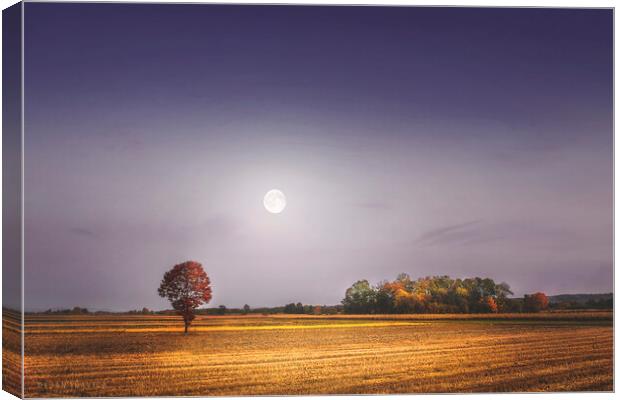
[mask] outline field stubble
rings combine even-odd
[[[188,336],[182,335],[182,324],[178,317],[156,316],[27,316],[25,335],[25,392],[27,397],[118,396],[323,394],[467,392],[612,390],[613,339],[610,313],[580,313],[560,316],[549,314],[493,319],[468,316],[362,316],[310,317],[294,316],[198,317]]]

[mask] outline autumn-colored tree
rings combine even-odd
[[[375,298],[374,307],[376,312],[380,314],[385,314],[393,312],[394,306],[394,294],[390,283],[386,281],[378,283],[375,289]]]
[[[497,313],[498,311],[498,306],[494,297],[490,296],[486,296],[484,299],[485,305],[488,311],[488,312]]]
[[[210,284],[210,280],[200,263],[193,261],[189,261],[176,265],[169,271],[165,273],[158,291],[159,295],[166,298],[170,301],[172,306],[183,318],[185,326],[185,334],[187,334],[189,326],[195,318],[194,310],[201,305],[209,302],[212,296],[212,292]]]
[[[344,313],[374,313],[378,314],[401,313],[472,313],[506,312],[514,309],[514,301],[508,297],[512,293],[508,284],[504,283],[496,284],[492,279],[479,277],[460,279],[453,279],[448,276],[429,276],[413,280],[407,273],[400,273],[394,281],[382,281],[372,288],[366,279],[359,281],[348,288],[342,301]]]
[[[531,295],[524,295],[524,310],[530,312],[538,312],[547,309],[549,303],[548,298],[544,293],[538,292]]]
[[[416,306],[417,297],[416,295],[405,290],[400,288],[395,291],[394,298],[394,305],[397,312],[404,313],[410,313],[414,311]]]

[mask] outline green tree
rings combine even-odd
[[[504,312],[508,311],[513,307],[508,296],[513,294],[510,287],[506,282],[502,282],[496,286],[496,298],[495,298],[497,305],[499,311]]]
[[[361,280],[354,283],[345,293],[345,297],[342,301],[345,311],[349,313],[372,313],[375,303],[376,293],[367,280]]]

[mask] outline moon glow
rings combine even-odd
[[[264,201],[263,202],[265,209],[271,213],[277,214],[282,212],[286,206],[286,198],[282,191],[275,189],[271,189],[273,190],[268,191],[264,197]]]

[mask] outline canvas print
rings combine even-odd
[[[20,397],[201,396],[613,391],[613,9],[506,8],[24,2],[3,11],[3,389]]]

